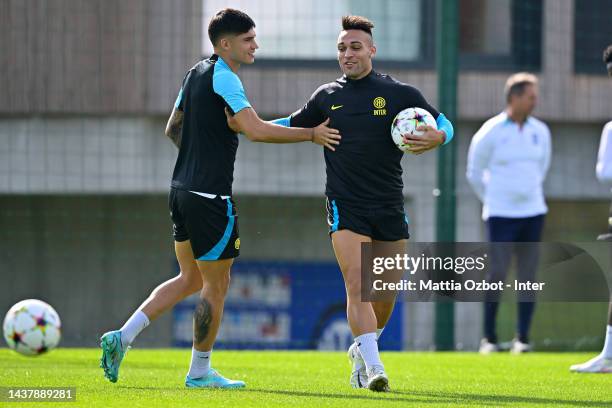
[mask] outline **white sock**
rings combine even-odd
[[[212,350],[207,352],[203,351],[199,351],[192,347],[192,355],[190,367],[188,375],[191,378],[200,378],[207,374],[210,369],[210,365]]]
[[[371,333],[366,333],[355,338],[358,348],[365,363],[367,371],[374,366],[384,367],[380,359],[376,337],[376,332]]]
[[[379,339],[381,335],[384,330],[384,326],[383,328],[378,328],[376,331],[376,340],[378,340]]]
[[[608,359],[612,359],[612,325],[607,325],[606,336],[604,345],[602,353],[603,356]]]
[[[128,346],[133,342],[135,338],[142,330],[148,326],[150,322],[148,318],[145,313],[138,309],[125,323],[121,329],[121,343],[124,348]]]

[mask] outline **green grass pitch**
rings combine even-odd
[[[98,366],[99,349],[59,349],[39,357],[23,357],[8,349],[0,349],[0,386],[40,387],[76,386],[77,402],[57,403],[39,402],[37,406],[96,407],[272,407],[396,407],[477,406],[496,407],[567,406],[612,407],[612,374],[570,374],[568,366],[592,357],[593,353],[535,353],[516,357],[505,353],[489,356],[481,356],[475,353],[448,353],[382,352],[392,391],[384,394],[351,389],[348,384],[350,366],[343,352],[294,352],[214,351],[213,366],[226,376],[246,381],[248,388],[241,390],[186,390],[183,383],[190,357],[190,349],[134,349],[129,352],[121,368],[119,381],[114,384],[107,382]],[[0,406],[26,407],[35,405],[31,403],[1,404]]]

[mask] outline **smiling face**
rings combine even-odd
[[[373,43],[372,37],[364,31],[355,29],[341,31],[337,42],[338,60],[342,72],[350,79],[360,79],[368,75],[372,68],[372,58],[376,52],[376,48]]]
[[[220,42],[221,47],[226,55],[233,63],[240,64],[252,64],[255,60],[255,52],[259,47],[255,39],[256,35],[255,31],[252,27],[248,32],[236,35],[231,35],[221,39]]]

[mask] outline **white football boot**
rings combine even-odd
[[[493,353],[499,351],[498,345],[494,343],[490,343],[487,338],[483,338],[480,343],[479,352],[481,354],[485,355]]]
[[[367,388],[367,382],[368,378],[367,376],[365,363],[360,353],[356,343],[354,341],[349,348],[347,353],[349,360],[352,365],[352,370],[350,380],[350,384],[352,388]]]
[[[532,350],[532,346],[528,343],[524,343],[517,339],[512,340],[512,345],[510,351],[513,354],[520,354],[533,351]]]
[[[380,392],[386,392],[390,391],[388,378],[382,366],[373,366],[367,371],[368,377],[367,388],[373,391]]]
[[[612,359],[604,358],[601,354],[584,363],[572,365],[570,368],[570,371],[578,373],[612,373]]]

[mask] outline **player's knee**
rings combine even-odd
[[[345,285],[347,292],[347,297],[352,298],[361,297],[361,276],[359,268],[358,268],[347,271],[349,272],[346,275],[345,281]]]
[[[223,277],[221,284],[222,286],[221,290],[222,289],[223,296],[225,296],[227,293],[228,292],[231,279],[231,277],[229,273]]]
[[[211,295],[221,298],[225,297],[229,288],[230,281],[230,277],[229,273],[227,274],[221,274],[217,276],[213,279],[211,279],[205,283],[207,287],[207,292]]]
[[[191,273],[187,273],[181,272],[180,277],[182,284],[185,293],[190,294],[200,291],[202,287],[202,280],[200,276],[199,271],[196,269],[195,271],[191,271]]]
[[[186,286],[186,291],[190,294],[196,293],[202,289],[202,280],[197,275],[195,278],[191,278],[188,282]]]

